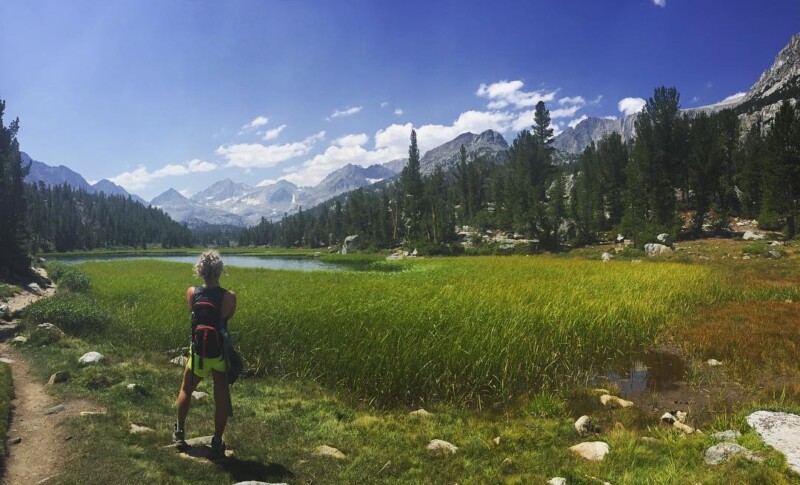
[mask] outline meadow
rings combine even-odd
[[[526,394],[584,383],[594,375],[651,343],[669,319],[702,302],[714,302],[721,292],[719,283],[707,267],[673,264],[604,263],[551,257],[475,257],[471,258],[419,260],[400,264],[403,271],[329,272],[299,272],[229,268],[222,284],[238,293],[239,309],[230,326],[252,374],[305,377],[359,400],[382,405],[415,405],[442,401],[482,406],[503,406]],[[185,346],[188,338],[187,312],[183,295],[186,287],[194,283],[190,265],[149,261],[90,262],[80,266],[93,279],[91,294],[111,317],[99,339],[117,341],[152,350],[167,350]]]

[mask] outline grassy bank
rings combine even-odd
[[[668,319],[701,302],[714,302],[720,289],[708,268],[666,264],[611,264],[546,257],[483,257],[407,262],[402,272],[297,272],[231,268],[224,284],[237,292],[240,307],[231,327],[253,372],[307,377],[366,401],[384,404],[448,401],[484,405],[503,405],[534,390],[560,388],[584,380],[592,372],[652,342]],[[81,266],[93,279],[92,295],[114,318],[103,337],[149,349],[169,349],[184,345],[188,335],[187,312],[181,296],[192,281],[189,265],[147,261],[89,263]]]

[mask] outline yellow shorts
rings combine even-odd
[[[193,352],[187,361],[187,369],[192,370],[192,365],[193,359],[196,359],[194,369],[193,371],[195,375],[201,378],[207,378],[211,370],[215,370],[219,372],[225,372],[226,368],[223,356],[212,358],[206,357],[202,359],[202,369],[200,366],[201,358]]]

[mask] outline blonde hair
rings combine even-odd
[[[201,255],[194,267],[194,272],[196,276],[204,279],[215,278],[219,278],[223,271],[224,267],[223,262],[218,252],[214,250],[208,250]]]

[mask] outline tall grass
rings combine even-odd
[[[499,406],[520,395],[574,383],[588,372],[651,343],[669,319],[700,302],[712,302],[720,292],[709,268],[691,265],[606,263],[545,257],[466,257],[412,262],[401,272],[302,272],[231,268],[222,284],[238,293],[239,310],[230,325],[248,363],[262,371],[311,377],[328,386],[344,390],[361,399],[381,404],[416,403],[440,400]],[[189,264],[148,261],[92,262],[80,266],[94,279],[92,294],[112,313],[113,321],[106,335],[150,349],[169,349],[185,344],[189,333],[187,308],[183,297],[187,286],[194,284]]]

